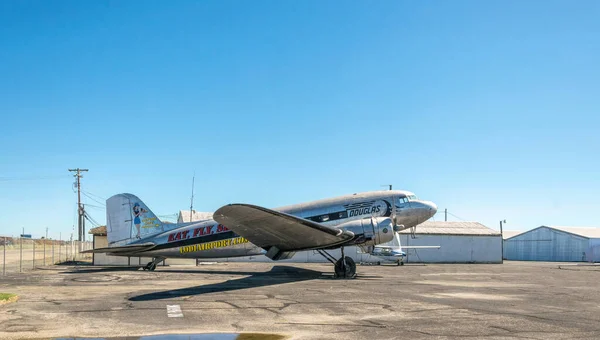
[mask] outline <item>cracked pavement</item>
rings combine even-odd
[[[0,291],[20,294],[19,302],[0,306],[0,339],[42,339],[62,337],[121,337],[170,333],[253,332],[285,334],[295,339],[397,339],[401,338],[422,339],[600,339],[600,295],[599,291],[600,267],[568,265],[528,262],[506,262],[501,265],[450,264],[391,266],[357,266],[358,278],[351,280],[334,280],[330,264],[256,263],[219,263],[210,265],[159,267],[153,272],[125,268],[77,267],[50,266],[31,272],[0,277]],[[166,305],[179,305],[184,317],[168,317]]]

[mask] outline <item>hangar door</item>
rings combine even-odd
[[[587,238],[546,227],[540,227],[506,240],[504,245],[505,249],[505,259],[511,260],[550,261],[566,262],[581,261],[586,261],[586,253],[589,243]]]

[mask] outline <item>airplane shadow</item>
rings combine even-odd
[[[60,274],[80,274],[95,273],[118,272],[133,271],[137,271],[141,268],[136,266],[137,267],[86,267],[85,269],[75,268],[60,272]]]
[[[225,271],[193,271],[198,272],[218,274],[251,275],[246,277],[217,283],[164,291],[150,293],[134,296],[129,298],[130,301],[148,301],[175,298],[186,296],[192,296],[218,292],[224,292],[243,289],[275,285],[287,283],[318,279],[323,277],[322,273],[317,271],[301,268],[282,266],[275,266],[268,272],[247,272]]]

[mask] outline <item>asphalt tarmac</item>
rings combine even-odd
[[[358,278],[350,280],[333,280],[332,266],[324,264],[222,263],[208,265],[159,267],[153,272],[124,268],[106,268],[86,266],[51,266],[27,273],[0,276],[0,292],[19,294],[20,298],[16,303],[0,305],[0,339],[49,339],[67,337],[123,337],[171,333],[244,332],[277,333],[296,339],[414,339],[600,339],[600,266],[560,265],[555,263],[507,262],[492,265],[454,264],[387,266],[357,266]]]

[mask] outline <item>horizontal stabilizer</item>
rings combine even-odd
[[[153,243],[144,243],[140,244],[136,244],[120,246],[112,247],[99,248],[88,250],[83,251],[80,253],[116,253],[114,254],[123,253],[134,253],[143,251],[147,251],[157,246]]]

